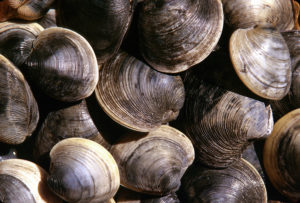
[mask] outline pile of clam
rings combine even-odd
[[[295,202],[300,201],[300,55],[299,4],[293,0],[83,0],[2,0],[0,7],[0,202],[129,202],[253,202],[282,201]]]

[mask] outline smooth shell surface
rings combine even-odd
[[[56,19],[59,26],[65,27],[76,31],[87,39],[95,51],[98,60],[102,63],[112,57],[117,52],[126,33],[133,14],[133,5],[136,0],[131,1],[127,0],[59,0],[58,2]]]
[[[30,136],[36,127],[38,122],[39,116],[38,107],[34,97],[29,86],[24,78],[22,74],[11,62],[2,55],[0,55],[0,141],[9,144],[19,144],[23,142],[27,136]]]
[[[175,73],[183,71],[205,59],[214,49],[221,35],[223,27],[223,15],[222,4],[220,0],[174,0],[170,1],[159,0],[157,1],[147,0],[142,1],[142,7],[139,13],[139,41],[143,57],[152,67],[159,71],[169,73]]]
[[[194,159],[194,149],[189,139],[182,133],[174,128],[164,125],[161,126],[161,127],[142,136],[138,134],[130,134],[125,137],[112,146],[110,151],[115,159],[119,167],[121,180],[121,184],[125,187],[135,191],[149,194],[164,195],[174,192],[180,187],[180,179],[186,170],[192,163]]]
[[[110,117],[121,125],[136,131],[147,132],[158,127],[162,124],[175,119],[183,105],[184,99],[184,87],[180,76],[173,76],[161,73],[154,70],[142,62],[124,52],[121,52],[112,60],[100,67],[99,76],[99,81],[95,91],[99,104]]]
[[[89,139],[95,141],[103,146],[108,149],[110,145],[102,136],[95,125],[88,111],[85,100],[80,102],[80,103],[55,111],[49,113],[44,121],[36,139],[36,156],[38,157],[42,156],[47,153],[49,153],[53,146],[61,140],[72,137],[80,137]]]
[[[82,138],[69,138],[61,141],[53,147],[50,153],[51,162],[50,169],[50,176],[47,181],[49,186],[55,193],[68,202],[101,202],[106,201],[113,197],[119,188],[120,180],[118,167],[115,161],[109,152],[104,147],[93,141]]]
[[[42,17],[48,10],[54,1],[55,0],[3,0],[1,1],[0,2],[0,22],[3,22],[8,20],[9,19],[18,19],[31,20],[35,20]]]
[[[30,54],[32,50],[32,43],[36,38],[39,33],[43,31],[43,28],[39,24],[35,23],[21,23],[5,22],[0,24],[0,54],[4,55],[7,58],[11,61],[17,66],[22,65]]]
[[[0,162],[0,201],[4,203],[57,203],[62,202],[58,197],[53,194],[47,186],[46,179],[48,175],[45,170],[34,163],[26,160],[18,159],[11,159]]]
[[[186,197],[186,202],[232,202],[267,203],[267,194],[266,189],[264,183],[262,179],[256,170],[251,164],[244,160],[240,159],[227,168],[223,169],[211,169],[203,167],[199,165],[194,164],[187,172],[184,176],[182,182],[182,190]]]
[[[274,100],[280,100],[287,94],[290,88],[292,74],[290,56],[286,42],[279,32],[274,28],[268,25],[264,25],[248,29],[237,29],[232,35],[230,39],[230,56],[236,72],[239,77],[246,86],[254,93],[263,98]]]
[[[28,58],[22,68],[26,77],[38,88],[49,96],[57,100],[70,102],[79,100],[90,96],[96,87],[98,80],[98,64],[93,50],[87,41],[80,35],[70,30],[62,28],[55,27],[46,29],[41,33],[33,43],[33,50]]]
[[[227,167],[241,157],[242,151],[250,144],[251,140],[267,137],[271,132],[273,128],[273,118],[272,111],[269,106],[266,107],[264,103],[238,94],[230,91],[227,91],[217,86],[211,85],[198,79],[197,75],[190,74],[184,81],[187,91],[187,95],[185,103],[176,122],[181,130],[190,138],[194,145],[196,154],[203,165],[214,167]]]
[[[293,12],[293,8],[292,4],[290,0],[222,0],[224,10],[225,18],[229,25],[236,29],[241,28],[249,28],[258,25],[267,23],[271,24],[281,31],[287,30],[291,30],[294,25]]]
[[[273,132],[267,139],[265,143],[263,157],[265,169],[268,176],[271,182],[276,189],[285,196],[291,200],[296,202],[300,200],[300,184],[299,186],[300,178],[299,173],[300,169],[300,109],[297,109],[289,113],[284,116],[275,123]]]

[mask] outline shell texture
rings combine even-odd
[[[274,27],[267,25],[257,26],[253,28],[236,30],[232,35],[230,39],[230,56],[236,72],[239,77],[246,86],[254,93],[263,98],[274,100],[280,100],[287,94],[290,88],[292,75],[290,55],[286,42],[280,33]]]
[[[38,122],[39,117],[39,113],[37,104],[29,86],[24,78],[22,74],[11,62],[2,55],[0,55],[0,141],[9,144],[19,144],[23,142],[27,136],[30,136],[36,127]]]
[[[26,160],[18,159],[11,159],[0,162],[0,201],[6,203],[58,203],[62,202],[58,197],[53,194],[47,186],[46,179],[48,175],[46,171],[34,163]]]
[[[300,127],[300,109],[297,109],[289,113],[284,116],[275,123],[273,132],[267,139],[265,143],[263,157],[266,173],[274,187],[281,193],[292,201],[296,202],[300,200],[300,184],[299,186],[300,178],[299,172],[300,170]]]
[[[135,1],[123,0],[87,0],[83,1],[79,0],[59,0],[58,2],[56,19],[59,26],[65,27],[74,30],[86,38],[94,49],[98,59],[102,63],[112,57],[118,50],[131,21],[133,10],[133,5]]]
[[[293,8],[292,1],[288,0],[222,0],[224,10],[225,20],[227,23],[235,29],[244,28],[242,29],[249,28],[262,24],[267,24],[265,23],[271,24],[279,30],[282,31],[286,30],[290,30],[294,27],[294,23]]]
[[[186,197],[186,202],[232,202],[267,203],[267,194],[265,186],[263,181],[259,174],[253,166],[242,158],[227,168],[223,169],[214,169],[206,168],[202,166],[194,164],[187,172],[184,176],[182,182],[182,190]]]
[[[49,9],[49,10],[42,18],[37,21],[38,23],[39,24],[44,28],[57,27],[56,20],[56,9]]]
[[[0,53],[11,61],[17,66],[22,65],[30,54],[32,47],[32,43],[36,38],[39,33],[43,31],[43,28],[39,24],[35,23],[29,23],[25,24],[9,22],[0,23]]]
[[[47,116],[37,136],[36,141],[36,156],[39,157],[50,152],[50,151],[55,144],[64,139],[72,137],[80,137],[89,139],[95,141],[103,146],[108,149],[110,145],[101,135],[94,123],[88,111],[85,100],[84,100],[77,104],[73,105],[56,111],[50,112]]]
[[[95,203],[107,201],[114,196],[118,189],[120,184],[120,180],[118,167],[115,161],[109,152],[104,147],[93,141],[83,138],[67,138],[56,144],[52,149],[50,153],[51,162],[50,169],[50,176],[47,180],[49,187],[64,200],[70,202],[86,202]]]
[[[154,70],[142,62],[124,52],[119,52],[116,57],[100,67],[99,76],[99,81],[95,91],[99,104],[111,118],[120,124],[130,129],[143,132],[148,132],[158,127],[162,124],[175,119],[184,103],[184,87],[180,76],[173,76],[161,73]]]
[[[159,0],[155,1],[149,0],[142,1],[142,7],[139,13],[139,40],[141,52],[144,58],[150,66],[161,72],[172,73],[182,72],[205,59],[214,49],[221,35],[223,27],[223,15],[222,4],[220,0]]]
[[[176,191],[180,185],[180,180],[186,170],[192,163],[194,159],[194,149],[189,139],[182,133],[174,128],[164,125],[161,126],[161,127],[148,133],[144,136],[132,133],[120,140],[112,146],[110,151],[115,159],[119,167],[121,180],[121,185],[132,190],[148,194],[165,195]]]
[[[240,158],[243,151],[253,140],[267,137],[271,132],[273,128],[273,117],[271,108],[262,102],[238,94],[230,91],[227,91],[217,86],[211,85],[198,79],[197,75],[190,75],[183,80],[187,89],[187,95],[185,104],[181,111],[177,121],[179,129],[190,138],[194,145],[196,154],[201,163],[207,166],[212,167],[220,168],[228,166]]]
[[[85,98],[91,95],[97,85],[98,79],[98,66],[95,54],[87,41],[80,35],[68,29],[55,27],[44,30],[33,43],[33,49],[22,68],[26,77],[39,89],[51,97],[57,100],[69,102],[77,101]]]
[[[48,10],[54,1],[55,0],[4,0],[0,2],[0,22],[2,22],[6,21],[10,19],[18,19],[31,20],[35,20],[42,17]]]

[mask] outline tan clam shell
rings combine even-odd
[[[192,144],[188,138],[184,134],[172,127],[164,125],[162,126],[150,132],[143,136],[133,133],[126,136],[113,145],[110,151],[114,157],[119,167],[121,180],[121,185],[135,191],[149,194],[164,195],[174,192],[180,187],[180,180],[185,171],[192,163],[194,159],[194,149]]]
[[[141,52],[144,58],[150,66],[159,71],[167,73],[176,73],[181,72],[202,61],[212,52],[220,38],[222,32],[224,19],[221,0],[178,0],[168,1],[160,0],[156,1],[148,0],[144,0],[141,4],[141,8],[139,11],[139,40]]]
[[[49,186],[55,193],[68,202],[99,202],[106,201],[113,197],[119,188],[120,180],[118,167],[114,159],[106,149],[94,141],[82,138],[67,138],[56,144],[52,149],[50,153],[51,162],[50,169],[50,175],[47,181]]]
[[[281,31],[287,30],[291,30],[294,26],[293,6],[292,5],[291,0],[222,0],[226,22],[228,22],[228,24],[236,29],[241,28],[249,28],[258,25],[267,23],[271,24]]]
[[[25,141],[27,136],[30,136],[35,129],[37,125],[39,119],[39,115],[38,106],[29,86],[27,82],[21,72],[7,59],[2,55],[0,55],[0,107],[1,111],[0,116],[0,141],[9,144],[19,144]]]
[[[179,111],[183,105],[185,93],[184,92],[184,87],[180,76],[173,76],[158,72],[152,69],[141,61],[131,56],[124,52],[119,52],[115,58],[100,66],[99,77],[99,81],[95,91],[98,102],[104,111],[116,122],[132,130],[143,132],[148,132],[158,127],[163,124],[175,119],[178,115]]]
[[[275,123],[273,131],[271,135],[267,139],[265,143],[263,154],[264,167],[269,178],[273,186],[282,194],[287,197],[291,200],[296,202],[300,200],[300,189],[299,185],[300,179],[299,173],[300,169],[300,159],[299,161],[300,153],[300,109],[295,109],[297,110],[292,111],[284,116]]]
[[[232,35],[230,39],[230,57],[237,74],[244,84],[254,93],[263,98],[274,100],[280,100],[287,94],[290,88],[292,74],[290,56],[288,48],[281,34],[274,28],[268,25],[264,25],[262,26],[257,26],[253,28],[236,30]]]
[[[56,196],[55,196],[47,186],[46,180],[48,175],[46,171],[34,163],[26,160],[18,159],[11,159],[0,162],[0,202],[10,202],[21,203],[25,202],[48,203],[54,203],[63,202]]]

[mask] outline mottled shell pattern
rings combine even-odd
[[[0,162],[0,201],[4,203],[58,203],[63,202],[55,195],[54,195],[48,187],[46,182],[48,174],[44,169],[40,167],[36,164],[32,162],[26,160],[18,159],[11,159]]]
[[[141,52],[144,58],[150,66],[159,71],[167,73],[176,73],[181,72],[202,61],[213,51],[221,35],[223,27],[223,15],[222,4],[220,0],[174,0],[170,1],[160,0],[155,1],[151,0],[143,0],[142,7],[139,11],[139,40]]]
[[[50,176],[47,180],[49,187],[59,196],[66,201],[71,202],[85,202],[96,203],[106,201],[112,198],[116,193],[120,184],[120,179],[118,167],[115,161],[109,152],[104,147],[93,141],[83,138],[67,138],[56,144],[52,149],[50,153],[51,162],[50,167]]]
[[[174,128],[164,125],[163,125],[157,129],[150,132],[145,135],[141,135],[137,133],[132,133],[125,136],[112,146],[110,151],[118,164],[120,172],[121,185],[132,190],[143,193],[159,195],[165,195],[177,191],[180,185],[180,180],[186,170],[192,163],[194,159],[194,149],[190,140],[182,133]]]
[[[287,94],[290,88],[292,74],[289,50],[285,41],[279,31],[270,25],[263,25],[253,27],[255,28],[241,29],[236,30],[232,35],[230,39],[230,57],[237,74],[244,84],[254,93],[263,98],[274,100],[280,100]]]
[[[95,91],[99,104],[112,119],[122,125],[130,129],[143,132],[147,132],[158,127],[162,124],[166,123],[177,118],[179,111],[183,105],[185,93],[183,84],[180,76],[173,76],[158,72],[152,69],[142,62],[124,52],[119,52],[115,58],[100,66],[99,77],[99,81]]]
[[[187,202],[232,202],[267,203],[267,194],[265,186],[263,180],[257,171],[250,163],[243,159],[240,159],[228,167],[223,169],[216,169],[206,168],[202,166],[197,163],[192,166],[187,172],[184,176],[182,180],[182,190],[185,196]]]
[[[9,144],[19,144],[25,141],[27,136],[30,136],[36,127],[38,122],[39,118],[38,106],[29,86],[27,82],[21,72],[6,58],[2,55],[0,55],[0,141]]]
[[[273,131],[271,135],[267,139],[265,143],[263,155],[264,165],[268,176],[271,182],[278,191],[291,200],[296,202],[300,200],[300,173],[299,175],[300,167],[300,109],[295,109],[297,110],[292,111],[281,118],[275,123]]]

